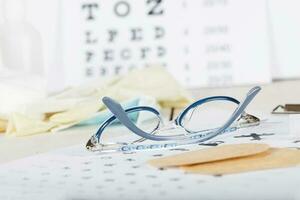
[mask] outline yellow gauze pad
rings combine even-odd
[[[265,152],[255,155],[251,156],[232,159],[214,162],[180,167],[185,171],[191,173],[195,173],[211,175],[218,175],[238,173],[245,172],[261,170],[270,169],[290,167],[300,165],[300,151],[295,149],[283,148],[272,148]]]
[[[266,144],[260,144],[250,143],[248,144],[238,144],[226,145],[193,151],[175,155],[161,158],[152,160],[151,159],[148,163],[153,166],[161,168],[166,167],[171,167],[178,166],[195,164],[213,162],[227,159],[243,157],[261,153],[267,151],[270,147]]]
[[[3,132],[7,131],[6,130],[7,125],[7,121],[0,119],[0,133]]]

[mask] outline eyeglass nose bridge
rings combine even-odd
[[[158,134],[159,133],[160,135],[165,132],[178,132],[182,135],[185,135],[189,133],[187,132],[186,131],[183,127],[178,125],[174,122],[170,122],[170,123],[164,125],[160,127],[155,131],[154,130],[154,134]]]

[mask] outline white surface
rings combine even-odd
[[[293,135],[300,140],[300,115],[291,115],[287,118],[289,118],[289,124],[290,130],[290,134]]]
[[[159,171],[146,165],[145,161],[153,157],[157,150],[145,154],[141,153],[124,155],[114,154],[111,160],[106,160],[103,156],[85,151],[84,147],[85,143],[96,130],[97,126],[79,127],[52,134],[43,134],[20,138],[0,137],[0,163],[4,163],[0,168],[0,177],[1,199],[81,199],[130,199],[147,199],[154,198],[169,199],[170,195],[174,199],[223,199],[286,199],[296,200],[300,199],[299,188],[300,181],[299,168],[272,170],[217,177],[197,175],[184,175],[180,170]],[[279,82],[264,86],[261,92],[246,110],[250,113],[261,113],[266,116],[275,105],[286,103],[300,103],[300,96],[299,81],[291,81],[287,82]],[[298,120],[286,125],[275,131],[281,133],[271,138],[267,137],[258,142],[266,142],[278,146],[300,147],[300,143],[292,143],[299,139],[299,128],[293,129]],[[250,87],[233,87],[235,88],[209,89],[211,88],[201,89],[193,92],[196,97],[200,98],[215,95],[230,95],[239,99],[243,97]],[[124,160],[128,158],[134,158],[141,167],[137,169],[132,167],[132,163]],[[235,142],[249,142],[249,138],[240,138]],[[111,162],[118,165],[111,167],[102,166]],[[111,134],[115,133],[119,135],[121,134],[111,129]],[[125,174],[135,172],[133,177]],[[24,158],[37,153],[35,157]],[[115,172],[112,174],[106,172],[111,170]],[[286,118],[282,116],[277,116],[285,118],[281,120],[286,122]],[[85,173],[89,173],[92,177],[86,176]],[[112,177],[118,177],[112,182]],[[64,169],[71,165],[71,169]],[[73,145],[77,146],[62,149]],[[152,178],[153,173],[157,178]],[[92,161],[88,165],[84,163]],[[24,160],[15,160],[20,158]],[[223,139],[219,138],[214,141]]]
[[[148,160],[163,156],[206,147],[195,145],[182,147],[171,150],[146,151],[133,154],[109,154],[103,155],[86,151],[83,144],[55,151],[1,165],[0,170],[1,199],[96,199],[203,199],[271,199],[287,199],[296,200],[300,199],[299,192],[300,176],[299,167],[244,173],[219,177],[190,174],[185,174],[177,169],[158,170],[146,164]],[[273,125],[265,124],[261,126],[249,129],[244,129],[232,134],[216,138],[210,142],[223,140],[226,144],[237,143],[247,143],[251,142],[266,143],[280,147],[300,147],[300,143],[294,143],[294,138],[288,137],[282,129],[282,124]],[[238,136],[253,133],[274,133],[274,136],[262,136],[262,140],[254,141],[249,138],[234,138]]]

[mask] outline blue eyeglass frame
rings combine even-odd
[[[155,109],[151,107],[145,106],[139,106],[130,108],[124,110],[120,104],[111,98],[104,96],[102,100],[106,107],[114,114],[104,122],[102,124],[98,130],[87,143],[87,148],[91,147],[91,145],[96,145],[93,143],[100,143],[100,138],[102,134],[106,127],[110,125],[113,121],[117,119],[126,127],[131,131],[142,138],[157,141],[176,140],[180,140],[191,139],[191,137],[186,135],[168,136],[160,136],[152,133],[156,131],[159,131],[159,125],[150,133],[145,132],[136,126],[131,120],[128,116],[129,113],[141,111],[148,111],[153,113],[159,117],[161,123],[163,121],[159,112]],[[241,102],[236,99],[232,97],[226,96],[214,96],[201,99],[193,103],[184,109],[178,116],[174,121],[175,125],[183,128],[187,132],[191,133],[189,130],[185,129],[182,123],[185,115],[192,109],[200,105],[208,102],[220,100],[233,102],[238,105],[238,106],[231,116],[226,122],[223,126],[213,131],[213,133],[197,139],[199,143],[210,139],[226,131],[237,118],[243,114],[245,109],[261,89],[261,87],[257,86],[249,90],[247,94],[245,99]],[[197,133],[201,131],[193,132],[192,133]]]

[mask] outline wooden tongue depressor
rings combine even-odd
[[[185,171],[190,173],[194,173],[210,175],[220,175],[237,173],[253,171],[270,169],[290,167],[300,165],[300,151],[295,149],[283,148],[272,148],[265,152],[255,155],[246,157],[231,159],[215,162],[199,164],[187,166],[180,167]]]
[[[171,167],[179,166],[196,164],[205,163],[223,160],[242,157],[249,156],[261,153],[267,151],[270,147],[266,144],[247,143],[245,144],[236,144],[226,145],[193,151],[175,155],[169,156],[148,161],[149,164],[158,168]]]

